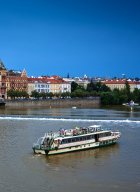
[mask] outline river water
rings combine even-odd
[[[133,192],[140,191],[140,109],[134,110],[132,112],[125,108],[89,109],[56,109],[34,108],[14,109],[7,108],[3,109],[0,109],[0,192],[62,192],[64,191],[69,192],[113,192]],[[83,126],[94,125],[92,124],[101,125],[105,128],[109,128],[113,130],[119,130],[122,134],[118,144],[98,149],[70,153],[47,157],[42,155],[34,155],[32,151],[32,146],[35,141],[46,132],[58,130],[61,128],[71,128],[77,126]]]

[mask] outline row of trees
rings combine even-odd
[[[31,97],[37,99],[45,99],[54,97],[59,98],[80,98],[100,96],[101,98],[101,103],[105,105],[109,105],[109,104],[113,105],[117,104],[121,104],[129,101],[132,100],[139,103],[140,101],[140,90],[136,88],[133,92],[130,92],[130,87],[127,81],[126,80],[125,88],[120,90],[118,89],[110,90],[110,88],[100,82],[94,83],[92,82],[88,84],[86,89],[82,86],[81,86],[74,82],[72,82],[71,87],[71,93],[67,92],[63,93],[54,93],[56,94],[50,93],[39,93],[35,91],[32,92],[30,96]],[[10,90],[7,92],[7,96],[13,99],[18,98],[29,98],[28,92],[24,91]]]
[[[26,99],[31,98],[38,99],[42,98],[40,99],[45,99],[55,97],[59,98],[62,97],[60,98],[70,97],[71,95],[72,94],[68,92],[62,93],[57,93],[53,94],[52,92],[48,93],[43,92],[41,93],[40,93],[36,91],[32,91],[31,95],[29,95],[26,91],[12,90],[8,90],[7,93],[7,97],[13,99],[22,98]]]

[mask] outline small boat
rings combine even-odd
[[[75,106],[73,106],[72,109],[77,109],[77,107]]]
[[[134,107],[138,106],[139,104],[134,102],[132,99],[129,103],[125,103],[121,104],[127,107],[130,107],[131,111],[132,111]]]
[[[133,107],[134,106],[138,106],[139,104],[134,102],[134,101],[131,100],[129,103],[123,103],[124,106]]]
[[[38,139],[37,143],[33,144],[33,150],[35,154],[39,154],[50,155],[59,154],[77,151],[90,149],[109,145],[114,144],[116,143],[121,135],[122,134],[118,131],[113,131],[105,129],[104,129],[99,125],[91,125],[93,126],[85,127],[76,127],[72,129],[66,130],[62,129],[57,132],[51,132],[47,133],[42,137]]]

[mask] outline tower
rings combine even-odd
[[[27,77],[27,73],[25,69],[24,69],[21,74],[21,77]]]

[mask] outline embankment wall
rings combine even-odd
[[[99,107],[100,105],[100,97],[95,97],[91,98],[85,99],[78,98],[74,99],[54,99],[38,100],[20,100],[6,101],[6,107],[38,107],[55,108],[67,108],[71,107],[84,108],[90,108]]]

